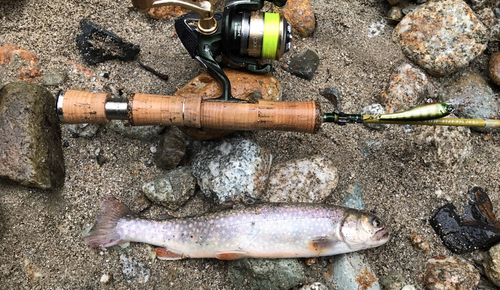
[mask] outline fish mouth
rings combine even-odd
[[[385,227],[383,227],[374,234],[373,239],[375,241],[384,241],[384,242],[388,240],[389,238],[389,230]]]

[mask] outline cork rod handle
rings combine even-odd
[[[58,110],[62,121],[66,123],[103,123],[113,119],[121,119],[128,120],[131,125],[153,125],[176,126],[230,130],[274,130],[313,133],[317,131],[321,124],[322,117],[318,103],[314,101],[294,102],[280,102],[261,100],[255,103],[246,103],[211,101],[204,100],[199,96],[191,96],[187,97],[141,94],[134,94],[128,100],[118,101],[109,98],[109,94],[94,93],[79,91],[68,91],[58,98]]]

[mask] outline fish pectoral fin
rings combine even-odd
[[[309,250],[310,250],[317,255],[319,255],[324,252],[324,251],[333,247],[337,240],[329,237],[317,237],[309,241],[308,246]]]
[[[181,253],[180,253],[166,249],[168,248],[158,247],[160,248],[155,248],[155,252],[159,260],[177,260],[185,258],[185,256]]]
[[[217,252],[215,257],[218,259],[223,260],[233,260],[247,258],[249,257],[249,254],[247,252],[239,250],[236,250],[232,251],[225,251]]]

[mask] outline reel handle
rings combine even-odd
[[[59,117],[63,123],[105,123],[114,119],[128,120],[130,124],[138,126],[145,125],[180,126],[228,130],[267,130],[290,131],[310,133],[314,133],[319,129],[322,119],[321,111],[318,103],[314,101],[292,102],[281,102],[261,100],[255,103],[228,102],[203,100],[200,96],[185,97],[143,94],[137,93],[125,100],[110,99],[110,94],[71,90],[59,93],[57,103],[57,109]]]

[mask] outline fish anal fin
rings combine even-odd
[[[228,251],[220,252],[216,253],[216,258],[222,260],[233,260],[247,258],[249,257],[249,254],[247,252],[243,251],[236,250],[234,251]]]
[[[320,255],[327,250],[332,248],[335,244],[336,240],[329,237],[317,237],[309,241],[308,246],[309,250],[316,255]]]
[[[162,247],[158,247],[160,248],[155,248],[155,252],[159,260],[179,260],[185,258],[182,254],[174,251],[172,251]]]

